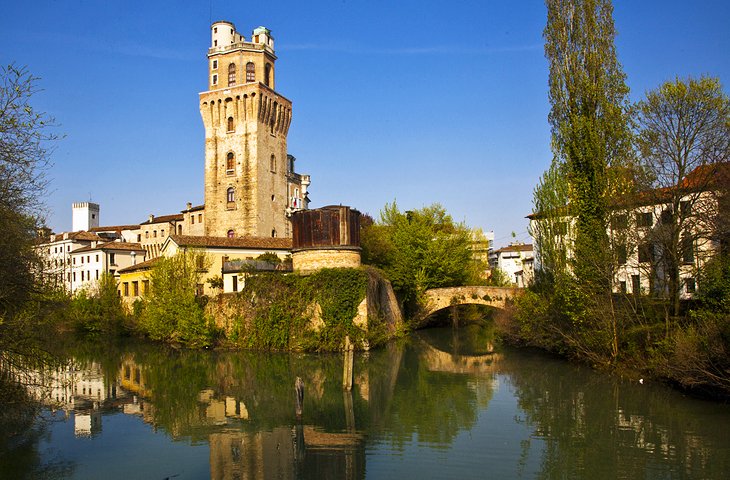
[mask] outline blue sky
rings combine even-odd
[[[71,228],[71,202],[92,200],[100,204],[103,225],[143,222],[150,213],[157,215],[179,212],[187,202],[203,203],[204,132],[198,109],[198,93],[206,89],[210,21],[231,20],[246,37],[259,24],[272,29],[277,51],[277,90],[295,103],[288,143],[289,152],[297,157],[297,170],[313,175],[310,193],[313,207],[341,202],[376,216],[385,203],[395,200],[403,210],[439,202],[458,220],[496,233],[496,246],[507,245],[515,231],[519,240],[528,241],[526,216],[531,210],[532,189],[551,160],[547,91],[547,72],[542,35],[546,13],[543,1],[410,1],[254,2],[56,1],[12,2],[4,0],[0,20],[0,62],[25,65],[42,80],[33,104],[55,117],[65,138],[55,146],[48,199],[48,225],[58,232]],[[727,90],[730,74],[730,1],[615,1],[618,56],[626,71],[633,101],[668,79],[706,74],[719,77]]]

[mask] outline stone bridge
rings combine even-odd
[[[455,305],[474,304],[485,305],[496,308],[503,309],[506,307],[507,303],[523,293],[524,289],[520,288],[512,287],[470,286],[464,286],[460,287],[453,287],[432,289],[425,291],[426,299],[426,310],[424,313],[424,317],[432,314],[439,310]]]

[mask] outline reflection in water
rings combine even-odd
[[[664,388],[627,384],[545,356],[496,347],[491,329],[470,327],[423,330],[406,342],[355,356],[352,391],[342,391],[343,357],[334,355],[185,352],[141,346],[95,354],[76,355],[62,369],[30,372],[37,384],[30,393],[68,418],[40,440],[39,455],[60,455],[79,465],[77,476],[115,478],[179,475],[180,479],[199,476],[198,448],[207,448],[205,472],[215,479],[304,478],[374,478],[397,475],[478,478],[489,472],[498,477],[583,478],[685,477],[721,478],[730,467],[729,442],[722,427],[730,421],[728,407],[685,399]],[[138,448],[124,441],[130,431],[136,432],[142,455],[156,459],[134,471],[128,462],[115,466],[108,463],[126,459],[120,454],[96,465],[89,460],[110,450]],[[305,388],[301,419],[297,418],[296,378],[301,378]],[[63,443],[63,425],[73,422],[72,439]]]

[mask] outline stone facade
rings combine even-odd
[[[288,214],[295,206],[290,192],[297,189],[302,192],[302,176],[292,175],[293,163],[287,155],[287,136],[292,117],[292,102],[275,91],[275,55],[270,31],[262,27],[255,29],[250,42],[234,30],[235,26],[228,22],[217,22],[212,25],[212,40],[208,55],[209,90],[200,94],[200,110],[205,129],[205,201],[206,219],[203,232],[207,236],[291,237],[291,229]],[[297,181],[299,186],[292,188],[290,183]]]
[[[293,253],[292,258],[294,271],[298,273],[310,273],[325,268],[358,268],[361,264],[361,256],[359,248],[322,248],[320,249],[311,249],[296,251]]]

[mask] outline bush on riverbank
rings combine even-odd
[[[150,273],[150,289],[143,301],[136,309],[139,313],[137,327],[140,332],[153,340],[169,343],[180,343],[194,348],[207,347],[213,344],[217,331],[213,320],[205,315],[205,298],[195,294],[203,272],[206,268],[206,259],[204,253],[185,251],[170,257],[160,257]]]
[[[362,269],[323,269],[309,276],[285,275],[274,273],[261,273],[247,278],[245,288],[236,295],[233,305],[235,315],[228,337],[235,346],[266,350],[292,350],[299,351],[310,350],[331,351],[340,349],[346,335],[355,343],[373,340],[377,328],[365,331],[353,323],[359,305],[365,297],[368,283],[368,274]]]

